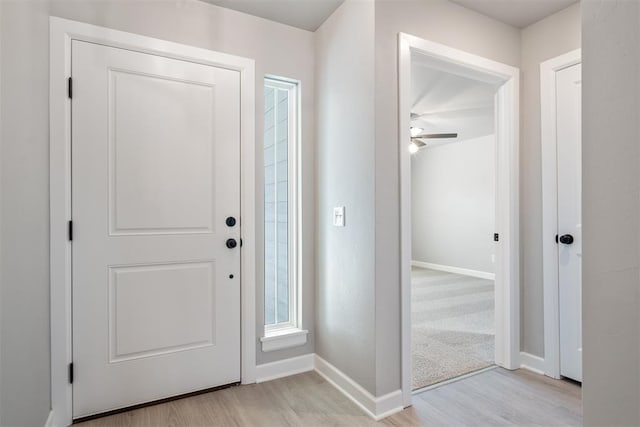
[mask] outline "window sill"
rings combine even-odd
[[[262,351],[267,352],[305,345],[307,341],[308,330],[304,330],[293,327],[270,332],[265,336],[260,339],[262,346]]]

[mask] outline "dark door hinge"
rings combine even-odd
[[[74,378],[74,367],[73,363],[70,363],[68,366],[68,375],[69,383],[72,384],[73,384]]]
[[[72,99],[73,95],[73,90],[72,79],[70,76],[68,79],[68,98],[71,99]]]
[[[493,240],[496,242],[500,241],[499,240],[499,235],[498,233],[494,233]]]
[[[70,221],[68,221],[68,240],[71,241],[73,240],[73,223],[70,219]]]

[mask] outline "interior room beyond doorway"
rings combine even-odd
[[[495,95],[499,86],[472,78],[459,72],[422,61],[420,55],[414,55],[411,68],[411,144],[412,254],[411,287],[412,389],[419,389],[487,368],[495,363],[495,245],[494,241],[496,202],[496,168]]]

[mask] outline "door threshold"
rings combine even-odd
[[[236,382],[218,386],[196,391],[156,400],[148,402],[125,407],[100,413],[74,419],[72,424],[76,424],[88,421],[113,415],[138,409],[181,399],[216,391],[240,385],[240,382]]]
[[[497,368],[498,366],[494,364],[490,366],[473,371],[462,375],[445,380],[440,382],[416,389],[412,391],[412,395],[416,395],[449,384],[465,379],[478,374],[492,370]]]

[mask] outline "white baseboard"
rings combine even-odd
[[[270,363],[259,365],[256,366],[256,383],[264,382],[313,370],[314,368],[314,354],[307,354],[304,355]]]
[[[434,270],[448,272],[468,276],[481,278],[491,280],[495,280],[495,274],[493,273],[486,272],[462,268],[431,263],[413,260],[411,262],[412,266],[420,267]]]
[[[53,427],[54,425],[54,420],[53,411],[50,411],[47,419],[44,425],[44,427]]]
[[[380,420],[404,409],[402,391],[397,390],[379,397],[375,397],[370,393],[337,368],[319,356],[315,354],[314,363],[316,372],[350,399],[376,421]]]
[[[396,390],[383,396],[375,397],[336,367],[315,354],[314,353],[256,366],[256,383],[264,382],[297,374],[314,370],[328,382],[350,399],[368,415],[377,421],[404,409],[402,390]]]
[[[520,361],[521,361],[520,365],[522,369],[525,369],[538,374],[544,375],[545,363],[544,359],[538,356],[533,355],[525,352],[520,352]]]

